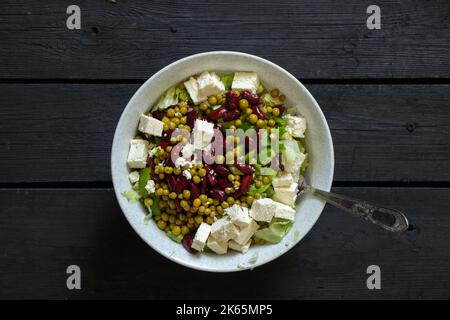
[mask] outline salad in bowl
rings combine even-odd
[[[299,184],[308,166],[308,155],[305,137],[307,126],[306,120],[295,108],[285,105],[286,96],[276,88],[266,88],[255,71],[242,71],[223,74],[205,70],[168,89],[150,109],[139,116],[136,136],[130,141],[127,160],[131,188],[122,194],[131,202],[141,202],[145,209],[145,221],[153,223],[172,240],[178,243],[191,253],[208,252],[221,255],[231,251],[246,253],[253,244],[266,245],[279,243],[289,232],[296,217],[295,207]]]

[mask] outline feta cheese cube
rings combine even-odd
[[[274,192],[273,199],[276,201],[280,202],[289,206],[294,206],[297,195],[298,189],[298,184],[294,182],[288,187],[276,187],[274,188]]]
[[[197,80],[195,78],[191,77],[188,81],[184,82],[184,85],[190,96],[195,105],[207,100],[208,97],[206,95],[202,95],[199,91]]]
[[[206,223],[202,222],[198,228],[192,243],[192,248],[198,251],[203,251],[205,245],[210,234],[211,230],[211,226]]]
[[[176,168],[180,168],[185,166],[186,165],[190,168],[192,167],[193,163],[194,162],[188,161],[182,157],[178,157],[175,161],[174,165],[175,165]]]
[[[137,171],[132,171],[128,176],[131,184],[134,184],[139,181],[139,172]]]
[[[214,72],[210,73],[206,71],[205,71],[197,78],[197,82],[199,91],[202,96],[207,96],[216,95],[224,92],[226,90],[225,89],[224,85],[220,79]]]
[[[275,187],[288,187],[294,182],[293,177],[291,173],[284,172],[279,176],[273,177],[272,182],[272,186]]]
[[[211,226],[211,235],[218,240],[226,242],[238,236],[238,234],[239,230],[237,228],[231,221],[228,217],[223,217],[214,222]]]
[[[252,220],[248,212],[248,208],[243,207],[237,204],[234,204],[234,205],[224,210],[226,215],[228,215],[232,223],[239,227],[247,227],[250,223]]]
[[[294,137],[299,138],[303,138],[307,127],[306,126],[306,121],[304,117],[300,117],[287,114],[284,118],[285,118],[287,127],[287,132],[293,136]]]
[[[233,250],[238,251],[242,253],[246,253],[248,250],[250,246],[252,241],[251,242],[251,238],[248,242],[243,245],[238,244],[236,241],[232,240],[228,243],[229,248]]]
[[[130,147],[127,160],[127,165],[128,163],[129,168],[136,169],[145,168],[146,166],[146,160],[147,160],[149,144],[148,141],[141,139],[133,139],[130,143]]]
[[[276,206],[277,206],[276,202],[269,198],[260,198],[262,199],[255,200],[252,205],[250,212],[250,216],[256,221],[269,222],[271,221],[275,213]]]
[[[254,220],[251,220],[250,224],[246,227],[242,228],[240,228],[238,235],[233,240],[237,243],[241,245],[245,245],[251,238],[257,230],[258,230],[259,226]]]
[[[149,116],[142,114],[139,121],[138,130],[142,132],[147,134],[161,137],[163,132],[163,122],[159,120]]]
[[[183,157],[188,160],[191,160],[192,155],[194,154],[195,148],[193,144],[188,143],[183,147],[181,152]]]
[[[258,75],[254,72],[235,72],[231,88],[233,89],[242,90],[247,90],[256,93],[258,87],[260,83],[259,80]]]
[[[205,148],[210,144],[212,139],[214,135],[214,124],[204,120],[197,119],[194,126],[193,131],[193,141],[195,149],[201,149]]]
[[[288,220],[293,221],[294,221],[296,211],[291,207],[287,205],[279,203],[275,211],[275,218],[279,218]]]
[[[207,241],[207,244],[208,248],[215,252],[217,254],[226,254],[227,252],[228,246],[227,242],[223,241],[220,241],[216,239],[212,236],[210,235]]]
[[[144,188],[145,188],[145,189],[149,194],[154,193],[155,193],[155,183],[154,181],[150,179],[147,183]]]
[[[187,180],[191,180],[192,179],[192,175],[189,170],[183,170],[182,174]]]

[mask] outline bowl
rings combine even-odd
[[[322,200],[309,196],[302,196],[297,206],[296,218],[291,230],[279,244],[252,245],[247,253],[230,252],[225,255],[204,254],[191,254],[180,245],[170,239],[151,221],[144,223],[144,207],[139,203],[129,203],[121,193],[130,189],[131,185],[128,179],[129,170],[126,163],[130,140],[135,136],[140,114],[147,111],[168,88],[192,76],[206,70],[224,73],[236,71],[253,71],[258,74],[264,86],[269,89],[278,88],[286,95],[286,106],[295,106],[306,119],[308,126],[306,138],[310,163],[305,176],[307,182],[315,187],[329,191],[332,183],[334,164],[333,145],[328,125],[319,105],[305,87],[291,74],[279,66],[265,59],[245,53],[225,51],[214,51],[189,56],[172,63],[156,73],[141,86],[133,96],[125,108],[118,123],[113,140],[111,160],[112,179],[115,193],[122,211],[133,228],[146,243],[160,254],[177,263],[194,269],[213,272],[230,272],[256,268],[279,257],[293,247],[307,234],[317,221],[325,205]]]

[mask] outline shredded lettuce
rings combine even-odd
[[[169,238],[178,243],[182,243],[181,242],[183,239],[183,235],[181,233],[178,235],[174,235],[171,231],[167,231],[167,233],[166,233]]]
[[[190,99],[190,97],[186,89],[181,89],[177,88],[176,91],[176,93],[178,101],[186,101]]]
[[[226,90],[229,90],[231,87],[233,81],[234,75],[234,73],[226,75],[225,75],[221,77],[221,80],[224,85]]]
[[[260,170],[260,175],[271,176],[275,176],[277,175],[277,171],[269,167],[262,167]]]
[[[177,89],[175,87],[171,87],[173,88],[168,89],[160,98],[156,105],[156,108],[160,110],[166,109],[170,106],[177,104],[179,98],[177,93]]]
[[[306,171],[309,164],[308,155],[309,154],[306,154],[305,153],[306,157],[303,162],[300,168],[300,173],[303,175]]]
[[[123,197],[124,195],[130,203],[134,203],[138,201],[141,197],[140,197],[139,193],[132,189],[131,189],[127,191],[122,193]]]
[[[150,179],[151,169],[147,167],[142,169],[141,169],[139,173],[139,190],[138,190],[141,197],[145,198],[149,195],[145,187],[147,183]]]
[[[152,194],[151,197],[153,199],[153,203],[151,207],[152,214],[155,216],[161,214],[161,209],[159,205],[159,197],[154,194]]]
[[[283,102],[277,97],[278,98],[274,98],[269,94],[271,93],[266,93],[262,95],[263,103],[264,107],[272,107],[275,105],[282,104]]]
[[[260,95],[264,92],[265,89],[263,85],[260,83],[256,91],[257,94]]]
[[[266,190],[270,187],[271,187],[271,184],[264,185],[258,188],[253,184],[252,184],[249,189],[248,192],[249,195],[254,196],[256,194],[264,194]]]
[[[256,232],[254,236],[255,238],[264,240],[270,243],[279,243],[286,234],[288,233],[292,226],[292,222],[288,220],[274,220],[268,227],[261,229]]]
[[[297,164],[298,166],[298,158],[303,158],[304,154],[300,151],[300,149],[298,141],[294,140],[282,140],[281,142],[284,146],[284,150],[282,153],[283,164],[284,164],[286,168],[290,168],[293,169]]]

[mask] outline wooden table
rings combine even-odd
[[[0,298],[158,298],[376,298],[450,298],[450,18],[450,3],[446,0],[376,1],[381,9],[381,30],[369,30],[366,25],[368,2],[320,0],[314,1],[229,1],[225,2],[120,0],[115,5],[101,0],[49,1],[1,0],[0,8]],[[115,126],[124,107],[136,89],[157,70],[184,56],[210,50],[233,50],[255,54],[279,64],[299,78],[317,99],[328,120],[334,141],[336,166],[333,191],[405,210],[415,228],[402,234],[390,234],[372,225],[327,206],[315,227],[294,249],[275,261],[252,271],[229,274],[211,274],[190,270],[170,262],[148,247],[132,230],[119,209],[112,188],[110,173],[110,149]],[[82,269],[82,290],[66,289],[66,268],[74,263]],[[378,265],[381,269],[382,290],[367,290],[368,265]],[[68,4],[77,4],[81,9],[81,30],[67,30]]]

